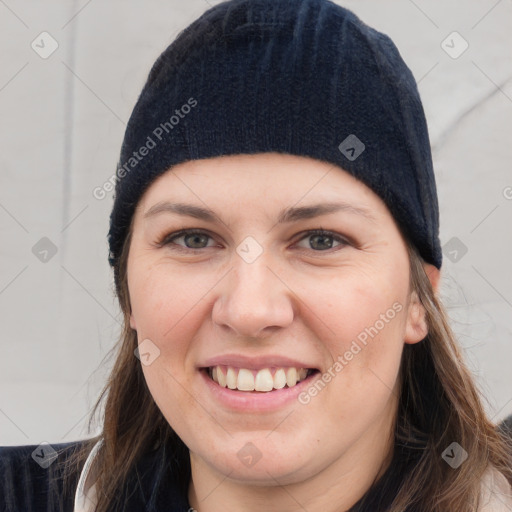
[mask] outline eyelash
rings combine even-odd
[[[324,250],[325,251],[310,249],[301,249],[304,250],[310,250],[317,253],[331,253],[347,245],[355,245],[346,238],[339,235],[337,233],[320,228],[311,230],[301,233],[302,237],[297,241],[299,242],[308,237],[316,235],[320,235],[332,237],[336,242],[340,242],[343,246]],[[169,246],[171,245],[173,240],[191,234],[196,234],[205,235],[212,239],[214,238],[206,231],[193,228],[178,231],[164,236],[158,244],[158,247]],[[197,253],[209,248],[210,247],[198,248],[194,249],[173,244],[177,247],[171,249],[179,251]]]

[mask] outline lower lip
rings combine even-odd
[[[267,392],[245,392],[222,387],[209,377],[205,369],[199,371],[212,396],[225,407],[233,410],[255,412],[269,412],[281,409],[297,400],[299,394],[311,385],[312,380],[318,375],[317,371],[291,388],[286,387]]]

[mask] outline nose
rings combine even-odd
[[[222,282],[221,290],[213,306],[212,317],[214,323],[225,329],[230,329],[235,335],[245,338],[260,338],[269,334],[280,328],[284,328],[292,323],[297,309],[294,305],[295,297],[290,287],[269,260],[262,255],[255,261],[248,263],[238,256],[234,257],[234,266]]]

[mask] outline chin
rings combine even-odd
[[[217,472],[233,480],[253,485],[270,486],[298,483],[312,476],[314,472],[313,466],[307,462],[315,457],[312,452],[309,457],[301,447],[296,445],[288,447],[282,444],[277,446],[264,438],[257,439],[249,435],[239,439],[243,436],[237,436],[237,440],[231,439],[227,448],[221,447],[214,454],[210,451],[196,454]],[[233,449],[234,444],[242,448]],[[208,443],[210,447],[214,443]]]

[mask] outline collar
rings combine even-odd
[[[136,477],[132,476],[129,485],[131,489],[123,510],[133,512],[138,512],[142,510],[163,510],[171,512],[195,512],[188,503],[186,492],[182,490],[174,479],[166,480],[161,479],[169,477],[161,470],[167,458],[166,447],[162,447],[146,455],[139,462],[135,472]],[[85,462],[76,488],[73,512],[94,512],[96,504],[96,486],[89,481],[90,489],[85,490],[86,481],[92,470],[94,460],[104,440],[100,439],[92,448]],[[138,492],[134,493],[132,484],[137,484],[139,488]],[[173,471],[179,471],[179,467],[175,467]]]
[[[81,472],[77,487],[75,494],[74,507],[73,512],[92,512],[96,503],[96,498],[95,485],[92,485],[85,493],[85,485],[95,457],[103,441],[100,439],[93,447],[86,460],[83,468]]]

